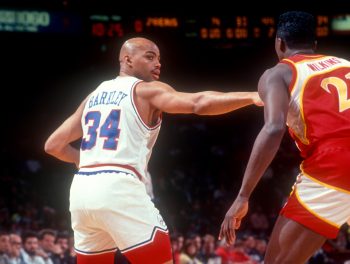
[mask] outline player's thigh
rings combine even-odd
[[[77,252],[76,256],[77,258],[77,264],[95,264],[99,263],[108,264],[115,264],[115,252],[110,252],[98,254],[84,254]],[[116,264],[122,264],[117,262]]]
[[[131,263],[136,264],[140,263],[145,264],[149,263],[156,264],[161,264],[172,260],[172,252],[168,229],[158,211],[153,204],[135,202],[133,207],[132,207],[123,214],[118,211],[118,215],[114,215],[110,212],[103,217],[105,228],[114,238],[121,252]]]
[[[168,233],[161,232],[160,230],[156,230],[154,235],[151,240],[146,243],[129,248],[131,249],[122,250],[123,254],[131,263],[136,264],[154,264],[173,263],[173,257],[171,247],[170,239]]]
[[[172,254],[170,241],[167,227],[162,217],[146,192],[145,186],[130,179],[133,184],[132,193],[126,193],[122,201],[119,199],[118,209],[110,210],[103,212],[98,212],[104,228],[114,239],[121,252],[133,263],[145,263],[145,260],[153,261],[149,263],[164,263],[172,259]],[[126,184],[125,188],[129,187]]]
[[[90,255],[106,253],[111,252],[115,252],[117,248],[116,244],[113,237],[106,231],[103,228],[95,218],[93,214],[89,214],[89,213],[83,210],[75,210],[71,212],[72,226],[74,233],[74,245],[76,252],[85,255]]]
[[[332,239],[336,237],[342,225],[349,220],[350,214],[350,193],[323,183],[313,180],[313,179],[302,174],[302,179],[301,183],[297,184],[287,202],[281,211],[281,215],[282,215],[299,223],[313,231],[330,239]]]
[[[294,221],[283,216],[279,216],[274,227],[267,249],[264,262],[266,264],[279,263],[303,264],[321,247],[326,240],[325,237]]]

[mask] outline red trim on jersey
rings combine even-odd
[[[128,260],[132,263],[155,264],[161,264],[166,262],[172,260],[172,250],[170,241],[169,234],[162,231],[158,229],[155,232],[152,242],[132,249],[127,251],[126,252],[122,251],[123,255],[128,258]]]
[[[295,191],[293,191],[287,202],[280,212],[280,214],[288,218],[297,222],[311,230],[317,233],[330,239],[336,238],[339,231],[339,229],[323,221],[308,211],[305,207],[301,205],[296,196]]]
[[[290,66],[290,67],[292,71],[292,78],[288,88],[290,93],[292,93],[293,90],[295,86],[297,78],[297,70],[294,64],[290,61],[286,60],[281,60],[283,61],[279,62],[287,65]]]
[[[139,119],[144,126],[149,130],[153,130],[157,128],[161,125],[162,117],[162,115],[160,115],[159,119],[155,125],[154,126],[150,126],[146,124],[146,123],[142,118],[140,114],[139,114],[140,112],[134,99],[135,94],[135,90],[138,84],[144,81],[139,81],[135,83],[134,83],[131,89],[131,101],[135,111]]]
[[[96,165],[91,165],[79,167],[82,168],[87,168],[104,167],[109,166],[122,168],[127,169],[135,173],[140,180],[142,180],[142,175],[133,167],[129,165],[119,164],[94,164]]]
[[[292,56],[287,58],[289,60],[293,61],[295,63],[300,63],[300,62],[312,60],[317,59],[324,57],[328,57],[327,56],[319,54],[296,54]]]

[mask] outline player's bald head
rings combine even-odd
[[[136,38],[132,38],[125,41],[121,48],[119,56],[119,61],[122,61],[123,57],[132,55],[136,52],[140,50],[143,50],[148,49],[153,46],[157,47],[155,43],[150,40],[145,38],[138,37]]]
[[[122,45],[119,56],[120,68],[119,74],[122,76],[133,76],[142,80],[146,81],[150,81],[159,79],[160,69],[161,66],[160,61],[160,54],[159,49],[156,44],[152,41],[145,38],[138,37],[129,39]]]

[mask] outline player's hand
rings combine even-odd
[[[218,239],[220,240],[224,238],[225,239],[227,244],[230,245],[234,244],[236,236],[235,231],[237,229],[240,227],[242,218],[247,214],[248,210],[248,205],[249,203],[248,198],[246,198],[238,196],[231,206],[229,210],[228,210],[222,223],[221,226],[220,234]]]
[[[253,103],[257,106],[264,106],[264,104],[259,95],[258,92],[254,92],[253,95],[252,100],[253,98]]]

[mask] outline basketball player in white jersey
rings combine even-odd
[[[61,160],[75,164],[80,169],[75,175],[71,186],[70,197],[70,207],[78,264],[113,264],[117,247],[133,263],[153,264],[172,263],[172,255],[167,226],[147,194],[145,185],[147,170],[147,164],[160,129],[162,112],[173,113],[194,113],[200,115],[214,115],[223,114],[251,104],[262,105],[257,92],[235,92],[225,93],[210,91],[194,93],[178,92],[168,85],[158,81],[160,73],[160,53],[156,44],[146,38],[131,38],[124,43],[120,52],[120,74],[115,79],[103,82],[81,104],[74,114],[69,117],[48,139],[45,145],[45,151]],[[74,148],[70,143],[82,137],[80,151]]]

